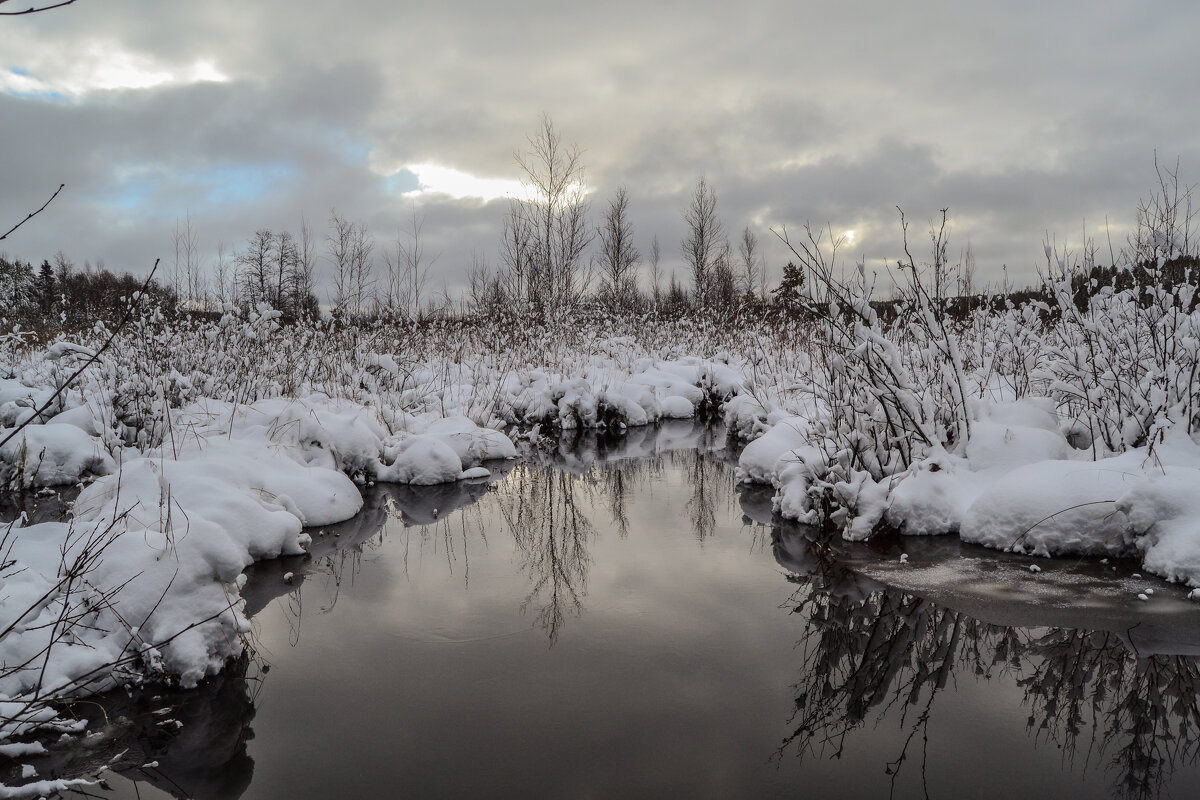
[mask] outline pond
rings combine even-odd
[[[199,690],[122,692],[76,708],[92,720],[92,737],[39,763],[42,776],[88,764],[114,763],[100,797],[305,798],[401,796],[542,797],[676,796],[1005,797],[1189,796],[1200,790],[1200,612],[1176,587],[1141,578],[1130,564],[1034,561],[966,547],[951,538],[888,540],[853,546],[770,518],[770,490],[738,488],[722,430],[677,423],[634,432],[617,443],[584,436],[497,470],[492,479],[435,488],[373,487],[355,520],[315,532],[311,556],[258,564],[244,592],[255,623],[254,654]]]

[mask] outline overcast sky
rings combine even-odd
[[[913,222],[920,246],[929,220],[950,208],[954,255],[971,243],[980,279],[1033,280],[1046,234],[1077,246],[1087,233],[1122,240],[1138,201],[1154,188],[1154,152],[1189,182],[1200,180],[1200,59],[1195,58],[1200,5],[1192,2],[767,2],[384,2],[79,0],[63,10],[0,20],[0,231],[42,203],[61,182],[68,186],[48,210],[3,243],[0,250],[36,262],[57,252],[143,274],[156,257],[172,258],[174,226],[189,214],[206,262],[214,259],[219,242],[236,251],[257,228],[298,230],[302,216],[322,235],[331,209],[368,225],[383,249],[415,205],[425,216],[426,249],[439,254],[434,282],[456,291],[475,252],[494,264],[510,187],[521,177],[513,155],[547,113],[563,136],[583,149],[595,220],[618,184],[627,185],[641,250],[657,235],[668,267],[678,262],[682,209],[701,174],[717,192],[719,213],[731,235],[750,225],[765,243],[773,277],[787,257],[769,229],[798,229],[806,220],[854,235],[850,253],[876,267],[899,254],[898,205]]]

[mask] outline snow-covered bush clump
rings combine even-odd
[[[863,539],[886,527],[908,534],[958,533],[967,541],[1035,555],[1114,555],[1140,557],[1147,571],[1200,587],[1200,510],[1187,487],[1200,458],[1200,320],[1196,295],[1200,257],[1194,241],[1150,223],[1175,224],[1180,218],[1165,212],[1144,218],[1123,263],[1106,273],[1096,268],[1093,251],[1078,265],[1047,247],[1049,275],[1040,299],[1018,306],[1000,296],[957,311],[945,288],[955,281],[946,254],[945,225],[933,230],[933,258],[926,264],[900,261],[898,298],[885,304],[873,299],[874,283],[861,263],[850,281],[842,279],[836,248],[812,230],[793,250],[814,280],[805,303],[815,321],[812,369],[803,376],[816,398],[797,419],[771,419],[772,407],[744,398],[726,407],[733,431],[761,438],[744,449],[739,466],[741,479],[776,485],[775,510],[790,518],[835,524],[850,539]]]
[[[240,594],[243,569],[255,560],[303,552],[309,540],[304,527],[327,525],[353,516],[362,503],[357,484],[388,481],[425,485],[487,476],[489,463],[517,455],[506,426],[627,430],[662,420],[712,413],[743,391],[744,361],[733,355],[745,333],[680,320],[633,337],[622,323],[583,333],[570,326],[509,327],[450,320],[423,325],[317,320],[286,325],[270,309],[228,310],[220,319],[172,318],[154,309],[114,333],[101,327],[43,348],[7,349],[0,399],[0,474],[11,491],[83,482],[71,520],[27,525],[19,519],[0,528],[5,600],[0,606],[0,739],[59,724],[50,705],[55,699],[148,679],[193,684],[242,652],[248,627]],[[68,375],[90,361],[78,380],[68,386]]]

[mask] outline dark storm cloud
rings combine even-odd
[[[61,249],[78,260],[101,257],[112,267],[140,269],[169,252],[175,223],[189,214],[207,259],[221,242],[236,248],[258,227],[297,229],[302,214],[321,235],[331,209],[371,225],[381,253],[419,202],[430,252],[440,252],[435,282],[454,291],[476,252],[493,263],[506,201],[436,196],[404,197],[413,165],[437,164],[485,178],[518,178],[513,156],[544,112],[583,150],[596,215],[620,183],[628,186],[642,251],[657,234],[668,266],[678,264],[682,210],[699,175],[712,183],[730,236],[750,224],[764,241],[775,273],[788,255],[767,227],[797,229],[806,221],[857,234],[847,254],[878,265],[899,254],[898,205],[908,214],[915,239],[944,206],[951,210],[955,247],[970,244],[984,275],[1033,279],[1045,235],[1075,244],[1108,228],[1121,240],[1138,199],[1152,189],[1154,154],[1170,166],[1180,157],[1185,179],[1200,170],[1200,106],[1192,101],[1191,48],[1200,12],[1190,4],[1095,2],[1088,5],[843,3],[818,6],[778,2],[658,4],[470,3],[146,3],[82,1],[61,11],[0,22],[1,221],[19,219],[63,181],[69,187],[47,213],[4,244],[10,253],[38,259]]]

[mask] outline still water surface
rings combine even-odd
[[[110,698],[90,757],[98,764],[125,750],[102,797],[215,798],[764,796],[799,797],[1193,797],[1200,784],[1196,761],[1200,730],[1200,611],[1174,588],[1134,578],[1128,565],[1049,563],[1036,575],[1024,560],[968,549],[949,539],[891,541],[852,547],[770,519],[770,491],[738,489],[721,431],[675,424],[638,432],[612,447],[587,437],[499,469],[491,481],[435,488],[375,487],[360,517],[316,534],[312,556],[257,565],[245,593],[255,622],[257,655],[198,691]],[[1159,589],[1149,605],[1134,598],[1143,585]]]

